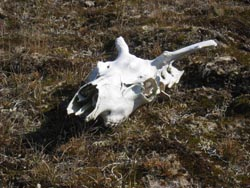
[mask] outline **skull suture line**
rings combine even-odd
[[[169,88],[179,81],[184,72],[173,67],[172,63],[183,56],[204,47],[214,46],[218,45],[214,40],[210,40],[194,44],[172,52],[166,51],[153,60],[145,60],[137,57],[129,53],[129,49],[126,43],[122,37],[116,38],[116,47],[118,51],[118,56],[115,61],[102,62],[98,62],[97,67],[91,72],[86,81],[86,84],[79,89],[67,107],[67,113],[85,117],[85,121],[95,120],[98,117],[103,118],[105,125],[112,126],[116,125],[128,118],[131,113],[139,107],[154,100],[158,94],[165,91],[165,87]]]

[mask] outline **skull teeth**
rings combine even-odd
[[[76,112],[75,115],[77,116],[81,115],[91,109],[92,106],[91,103],[88,103],[85,105]]]

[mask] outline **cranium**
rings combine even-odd
[[[116,47],[118,51],[118,56],[114,61],[98,62],[97,67],[92,70],[87,79],[85,84],[77,91],[67,108],[67,113],[85,117],[85,121],[95,120],[100,116],[104,121],[105,125],[112,126],[116,125],[128,118],[131,113],[139,107],[154,100],[158,94],[162,92],[165,93],[165,87],[169,88],[179,81],[184,72],[179,70],[172,65],[174,61],[185,55],[204,47],[213,46],[217,45],[214,40],[210,40],[194,44],[172,52],[166,51],[156,58],[152,60],[147,60],[139,58],[129,53],[129,49],[126,43],[122,37],[116,38]]]

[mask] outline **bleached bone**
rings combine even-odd
[[[155,99],[157,95],[162,92],[165,93],[165,89],[166,87],[170,88],[179,81],[184,72],[179,70],[172,65],[174,61],[201,48],[212,46],[216,46],[217,44],[214,40],[210,40],[194,44],[172,52],[166,51],[156,58],[152,60],[147,60],[139,58],[129,53],[129,49],[126,43],[122,37],[116,38],[116,47],[118,51],[118,56],[114,61],[98,62],[96,68],[94,68],[86,80],[86,84],[79,89],[67,107],[67,114],[74,114],[77,116],[83,116],[87,122],[95,119],[101,117],[106,125],[111,126],[117,125],[126,119],[136,109],[146,103],[148,103]]]

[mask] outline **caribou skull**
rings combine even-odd
[[[86,84],[79,89],[67,107],[67,113],[85,117],[85,121],[95,120],[97,117],[101,117],[104,121],[105,125],[110,126],[116,125],[128,118],[131,113],[139,107],[154,100],[158,94],[162,92],[165,93],[165,87],[171,88],[176,82],[177,84],[185,71],[180,71],[172,65],[174,61],[185,55],[204,47],[212,46],[216,46],[217,44],[214,40],[210,40],[194,44],[172,52],[166,51],[156,58],[152,60],[147,60],[139,58],[129,53],[129,49],[126,43],[122,37],[116,38],[116,47],[118,51],[118,56],[115,61],[98,62],[97,67],[91,72],[86,81]]]

